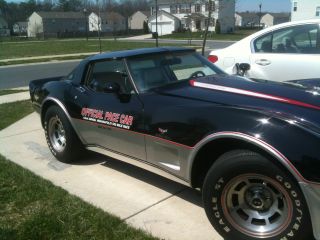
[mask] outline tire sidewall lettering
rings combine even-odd
[[[294,238],[297,231],[301,230],[301,225],[303,221],[303,217],[302,202],[296,189],[294,189],[293,185],[290,180],[285,177],[280,175],[275,175],[277,176],[270,177],[281,184],[281,185],[288,194],[293,205],[293,215],[291,223],[289,225],[276,239],[283,240],[289,240]],[[225,234],[229,234],[237,232],[229,223],[225,218],[222,210],[221,201],[222,192],[225,187],[230,180],[232,180],[232,176],[229,180],[224,177],[220,177],[216,182],[212,184],[212,192],[213,192],[212,196],[211,209],[216,222],[219,224],[221,230],[225,232]]]

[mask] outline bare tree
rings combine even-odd
[[[206,22],[206,26],[204,34],[203,44],[202,49],[202,55],[206,54],[205,53],[205,49],[208,35],[209,30],[209,26],[212,25],[212,12],[216,10],[215,1],[216,0],[208,0],[208,18]],[[223,0],[218,0],[218,7],[219,13],[223,8],[222,6],[221,8],[220,2]],[[221,23],[218,18],[217,21],[220,24],[222,24]],[[236,5],[237,1],[237,0],[233,0],[235,3]],[[219,26],[220,27],[221,25],[219,25]]]
[[[203,57],[205,53],[205,50],[207,39],[209,28],[210,23],[211,25],[211,18],[213,7],[212,9],[212,4],[213,4],[212,0],[209,0],[208,5],[209,5],[208,8],[208,17],[206,23],[206,27],[205,29],[203,42],[202,49],[202,53]]]

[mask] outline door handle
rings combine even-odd
[[[260,60],[256,60],[255,63],[262,66],[266,66],[271,64],[271,61],[270,61],[266,59],[258,59]]]
[[[84,93],[86,90],[81,86],[80,86],[76,88],[79,92]]]

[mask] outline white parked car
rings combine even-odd
[[[284,23],[264,29],[245,38],[224,49],[216,50],[211,52],[208,59],[229,74],[237,74],[237,64],[245,63],[250,65],[250,70],[246,71],[245,75],[250,78],[278,81],[288,81],[290,80],[320,78],[320,18],[314,20],[310,20]]]

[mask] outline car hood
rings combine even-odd
[[[184,87],[178,84],[163,88],[160,92],[163,94],[192,99],[207,102],[211,102],[221,106],[263,111],[267,113],[276,115],[286,119],[303,119],[303,123],[317,128],[320,126],[320,92],[311,85],[306,87],[301,83],[289,83],[255,80],[227,75],[218,75],[214,76],[210,76],[194,79],[184,83]]]

